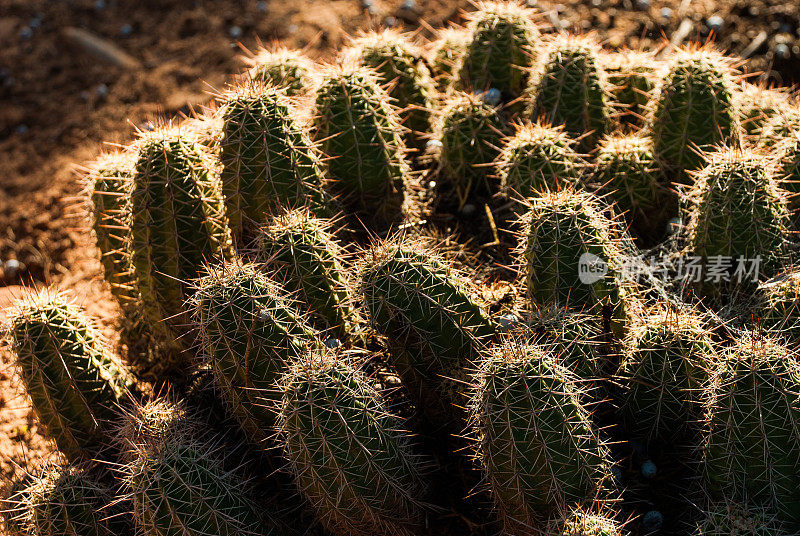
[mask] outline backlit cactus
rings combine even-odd
[[[458,70],[458,88],[465,91],[485,91],[491,88],[499,90],[504,100],[508,101],[520,97],[526,86],[530,69],[536,53],[535,46],[540,35],[531,18],[533,12],[513,2],[479,2],[477,6],[477,10],[469,14],[468,30],[471,34],[464,51]]]
[[[718,145],[739,143],[739,126],[734,94],[735,89],[729,60],[718,54],[705,49],[677,51],[669,64],[668,69],[661,79],[649,118],[649,130],[654,142],[655,155],[664,170],[672,174],[673,182],[689,182],[685,172],[701,168],[705,164],[702,152]]]
[[[113,492],[97,481],[84,466],[54,466],[45,466],[40,475],[32,479],[28,486],[12,495],[6,502],[13,505],[12,520],[12,536],[62,536],[69,535],[92,536],[113,536],[126,525],[121,518],[113,518],[109,508],[113,498]]]
[[[115,415],[116,406],[125,401],[134,380],[127,371],[113,359],[100,334],[89,319],[75,306],[60,295],[44,292],[38,295],[26,297],[17,303],[11,315],[10,326],[10,337],[20,376],[31,399],[34,412],[58,447],[71,461],[93,455],[100,451],[107,434],[107,424]]]
[[[275,402],[278,396],[276,382],[292,361],[316,343],[315,335],[294,310],[282,290],[260,273],[255,266],[231,263],[210,269],[209,274],[196,283],[196,292],[191,303],[201,340],[204,356],[210,363],[218,388],[230,411],[252,442],[264,441],[271,436],[275,421]]]
[[[776,178],[781,188],[785,190],[789,193],[788,199],[790,207],[795,211],[800,205],[800,128],[795,132],[788,133],[783,139],[776,143],[774,149],[777,159],[776,174]]]
[[[701,257],[704,267],[704,288],[712,294],[731,288],[753,288],[758,280],[774,276],[781,268],[787,253],[786,247],[788,218],[785,195],[778,188],[772,176],[771,168],[762,156],[748,150],[725,149],[707,156],[708,164],[697,176],[694,195],[695,201],[690,217],[689,228],[691,246],[695,255]],[[708,276],[710,268],[721,257],[729,258],[731,264]],[[752,268],[752,273],[740,271]]]
[[[777,278],[760,286],[757,293],[758,301],[758,308],[753,320],[756,328],[768,330],[773,336],[785,338],[788,345],[793,346],[797,343],[800,332],[800,273],[792,272],[783,277]]]
[[[782,140],[794,133],[800,132],[800,106],[795,102],[789,101],[778,109],[774,115],[766,120],[757,135],[757,140],[759,145],[768,149],[773,147]]]
[[[307,211],[299,210],[278,215],[272,218],[263,229],[260,242],[260,251],[265,261],[278,272],[277,279],[283,282],[287,289],[293,292],[299,292],[301,300],[309,306],[311,314],[321,319],[322,328],[331,330],[333,334],[343,339],[353,336],[357,327],[357,320],[349,288],[342,250],[339,244],[331,234],[331,221],[315,218]]]
[[[596,166],[594,170],[593,180],[599,188],[600,194],[607,194],[607,200],[614,203],[618,213],[623,215],[635,235],[659,240],[663,233],[666,220],[670,213],[670,208],[677,212],[676,204],[666,187],[661,184],[659,168],[653,156],[652,140],[638,136],[608,137],[601,144],[596,156]]]
[[[582,162],[580,156],[573,150],[574,142],[561,128],[553,128],[539,124],[519,126],[514,137],[507,140],[496,163],[497,172],[501,182],[501,189],[511,196],[517,195],[526,198],[534,196],[539,192],[557,190],[565,186],[576,186],[581,172]]]
[[[283,395],[280,413],[279,430],[284,452],[299,489],[316,512],[319,520],[332,534],[411,536],[422,531],[423,510],[420,500],[426,490],[419,457],[413,453],[410,435],[404,431],[404,421],[393,414],[370,379],[350,366],[342,357],[318,353],[297,362],[280,383]]]
[[[764,127],[791,106],[788,95],[780,90],[750,83],[743,82],[735,95],[735,101],[739,114],[740,123],[745,133],[758,139],[764,131]]]
[[[790,532],[785,529],[769,508],[754,507],[732,502],[721,502],[713,504],[703,513],[702,518],[697,524],[692,536],[789,536]]]
[[[562,36],[554,39],[543,53],[536,75],[532,80],[529,90],[531,102],[528,115],[534,120],[543,120],[552,125],[563,125],[566,133],[576,138],[580,138],[579,145],[582,150],[588,151],[593,149],[601,138],[610,130],[610,112],[604,75],[599,65],[596,43],[586,38],[570,36]]]
[[[439,161],[439,169],[444,178],[454,185],[462,198],[466,198],[471,192],[486,195],[492,193],[498,188],[490,182],[491,166],[500,154],[503,143],[505,128],[504,124],[496,109],[487,104],[477,96],[464,93],[454,93],[448,99],[439,119],[435,135],[442,145]]]
[[[305,94],[313,88],[315,69],[313,62],[299,51],[282,48],[278,48],[274,50],[261,49],[251,58],[245,59],[249,66],[248,75],[251,80],[282,89],[287,95],[292,96]]]
[[[471,37],[470,32],[463,28],[454,27],[441,30],[437,32],[437,39],[431,45],[431,51],[429,61],[436,88],[443,94],[452,88],[457,69]]]
[[[553,536],[621,536],[623,533],[620,524],[607,515],[599,513],[592,513],[587,509],[575,508],[564,515],[550,522],[546,534]]]
[[[408,38],[395,30],[385,30],[381,32],[373,32],[355,40],[353,52],[363,66],[373,69],[380,83],[385,87],[394,104],[400,108],[400,117],[407,132],[404,138],[408,147],[420,149],[424,146],[426,133],[430,130],[431,112],[435,91],[431,74],[423,58],[423,52]]]
[[[702,416],[702,390],[705,386],[709,371],[715,365],[716,357],[715,347],[708,332],[703,326],[700,320],[689,313],[673,311],[660,313],[644,321],[631,332],[625,346],[619,380],[623,388],[622,400],[620,406],[623,410],[626,429],[636,437],[652,440],[669,440],[679,436],[700,421]]]
[[[367,223],[379,226],[385,226],[402,218],[405,189],[409,166],[405,156],[405,145],[402,138],[402,131],[397,113],[390,103],[390,99],[368,68],[347,66],[329,70],[317,92],[315,124],[322,151],[330,158],[328,164],[333,191],[350,211]]]
[[[197,277],[205,262],[215,258],[232,256],[232,246],[221,189],[214,165],[208,154],[193,137],[175,130],[159,130],[143,134],[135,147],[138,151],[131,197],[131,247],[132,263],[143,304],[142,309],[143,317],[153,331],[161,333],[160,338],[173,339],[169,333],[164,333],[166,320],[172,325],[184,324],[183,303],[191,281]],[[175,362],[166,362],[162,365],[167,369],[180,367],[177,358]]]
[[[436,427],[450,421],[455,412],[452,404],[456,396],[446,378],[459,377],[467,367],[477,360],[482,347],[493,333],[492,323],[472,297],[456,272],[435,258],[432,253],[410,243],[404,244],[385,243],[379,246],[369,254],[367,265],[362,269],[360,290],[367,311],[377,331],[388,336],[392,350],[392,363],[417,406],[418,411],[425,414]]]
[[[322,185],[322,165],[305,128],[298,122],[288,99],[278,88],[256,85],[244,85],[226,96],[221,111],[223,122],[220,144],[222,166],[221,179],[227,215],[232,232],[239,241],[246,241],[244,234],[252,235],[254,230],[265,222],[268,214],[280,207],[296,208],[306,206],[321,215],[326,215],[328,201]]]
[[[797,425],[800,419],[800,361],[787,348],[770,339],[753,336],[743,336],[726,350],[712,375],[706,402],[707,435],[704,442],[703,471],[706,490],[714,499],[744,502],[756,507],[774,508],[778,518],[796,530],[800,524],[800,430]]]
[[[529,304],[533,309],[553,306],[594,314],[605,308],[616,333],[623,332],[629,315],[627,296],[630,292],[630,282],[622,280],[622,259],[615,231],[616,224],[608,219],[600,210],[597,200],[590,194],[568,189],[533,199],[530,212],[526,217],[519,250],[521,268]]]
[[[555,308],[542,310],[534,320],[534,325],[540,327],[543,332],[536,340],[536,344],[540,346],[554,358],[555,362],[567,369],[582,381],[585,392],[589,393],[592,382],[605,376],[603,352],[604,339],[600,320],[590,315],[571,312]]]
[[[579,380],[540,348],[510,339],[495,349],[482,363],[474,379],[474,390],[470,406],[472,428],[477,437],[477,456],[492,494],[506,535],[529,535],[552,514],[602,498],[605,481],[611,475],[607,450],[590,423],[588,410],[581,403]]]
[[[627,50],[609,54],[602,54],[599,61],[607,74],[608,89],[611,96],[611,106],[616,108],[615,112],[619,117],[619,121],[623,127],[639,127],[644,123],[647,106],[654,93],[656,82],[656,61],[650,54]]]

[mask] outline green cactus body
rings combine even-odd
[[[711,378],[706,405],[707,433],[704,443],[703,469],[706,488],[713,498],[745,502],[754,506],[774,508],[780,520],[790,524],[796,530],[800,525],[800,431],[796,425],[800,420],[800,365],[794,354],[773,340],[744,336],[727,350]]]
[[[298,487],[316,512],[319,520],[332,534],[410,536],[421,532],[422,510],[419,500],[426,489],[418,457],[413,453],[409,434],[404,431],[404,421],[393,414],[369,378],[354,369],[339,357],[316,354],[297,362],[281,382],[283,397],[279,425],[284,451]]]
[[[620,124],[637,129],[643,125],[647,108],[656,86],[655,59],[649,54],[631,51],[623,51],[611,54],[604,54],[600,55],[600,61],[606,73],[611,99],[611,106],[617,109]]]
[[[680,313],[662,313],[648,319],[631,332],[625,346],[622,365],[619,375],[624,391],[622,404],[627,431],[647,440],[663,439],[671,440],[688,430],[691,425],[700,421],[702,414],[702,389],[705,385],[709,369],[713,366],[716,357],[715,348],[710,336],[696,317]]]
[[[342,250],[330,232],[331,225],[329,221],[315,218],[305,211],[300,210],[287,213],[275,217],[264,227],[261,239],[261,252],[265,261],[277,268],[280,274],[278,280],[283,281],[289,291],[300,293],[302,299],[321,320],[322,327],[331,329],[336,335],[346,339],[354,335],[357,328],[357,320],[342,259]]]
[[[503,142],[505,127],[496,109],[488,105],[475,95],[455,92],[448,100],[442,112],[436,130],[436,137],[442,143],[439,165],[441,174],[455,186],[462,198],[466,198],[470,193],[488,194],[497,189],[489,183],[493,163],[500,154]]]
[[[219,181],[214,173],[212,162],[203,148],[188,135],[172,131],[157,131],[143,135],[137,144],[139,156],[136,163],[133,190],[131,196],[132,220],[132,261],[143,304],[143,317],[152,329],[164,338],[172,338],[165,331],[164,321],[169,319],[172,324],[183,324],[183,301],[191,280],[197,277],[205,262],[217,257],[232,257],[231,240]]]
[[[549,515],[597,498],[602,492],[604,480],[610,475],[607,450],[590,424],[588,411],[581,405],[578,379],[540,348],[509,340],[484,360],[474,380],[474,392],[470,407],[472,426],[477,438],[477,458],[485,474],[506,535],[527,535]]]
[[[779,107],[777,113],[773,116],[766,120],[764,124],[758,133],[758,146],[765,148],[770,149],[781,142],[784,139],[800,132],[800,107],[797,103],[789,102]]]
[[[435,92],[434,86],[430,71],[422,58],[423,54],[415,45],[399,32],[392,30],[385,30],[379,33],[372,33],[354,41],[354,51],[362,65],[372,69],[377,75],[379,82],[387,87],[389,95],[400,109],[400,117],[407,132],[404,137],[407,146],[418,150],[424,147],[427,134],[430,130],[431,109]]]
[[[574,142],[562,129],[535,124],[520,126],[515,136],[507,140],[496,163],[497,174],[500,178],[501,190],[527,198],[536,196],[538,192],[557,190],[565,186],[576,186],[582,168],[580,156],[573,150]]]
[[[72,461],[98,452],[106,433],[107,423],[115,416],[115,406],[123,401],[133,385],[133,379],[126,370],[113,360],[99,333],[88,318],[78,309],[61,296],[45,293],[19,301],[11,316],[10,331],[12,346],[17,358],[19,374],[31,399],[34,411],[61,452]]]
[[[564,190],[534,199],[530,213],[526,218],[526,236],[520,245],[520,259],[529,301],[532,307],[547,307],[568,308],[590,314],[598,313],[601,306],[610,308],[613,331],[618,334],[623,331],[630,313],[627,309],[629,305],[630,283],[622,280],[621,252],[611,233],[615,225],[599,211],[597,200],[591,194],[568,190]],[[606,272],[582,281],[580,271],[589,263],[608,268]]]
[[[755,153],[738,150],[722,150],[708,156],[708,164],[698,175],[694,194],[695,204],[690,215],[689,230],[691,245],[695,254],[702,258],[707,276],[709,267],[719,256],[731,258],[733,265],[726,274],[730,281],[712,276],[704,277],[703,292],[713,295],[731,288],[752,289],[757,282],[751,279],[756,276],[767,278],[776,274],[781,268],[787,253],[786,248],[788,217],[785,197],[778,188],[763,157]],[[757,257],[761,259],[758,274],[736,274],[740,258],[745,266]]]
[[[46,466],[39,477],[33,479],[29,485],[9,498],[8,502],[15,505],[15,522],[16,528],[12,530],[13,536],[111,536],[118,534],[117,529],[123,528],[124,522],[119,518],[109,519],[110,513],[107,509],[113,499],[113,493],[95,480],[83,466]]]
[[[546,309],[536,320],[543,330],[542,335],[535,342],[547,351],[559,365],[569,370],[581,380],[585,386],[589,387],[591,383],[604,375],[602,354],[603,334],[598,318],[589,315],[578,313],[573,313],[559,309]]]
[[[134,519],[140,533],[150,536],[194,536],[276,535],[283,534],[272,521],[261,518],[254,503],[249,500],[245,484],[234,473],[225,470],[219,458],[221,454],[207,444],[178,434],[142,448],[137,458],[126,466],[126,483],[133,506]]]
[[[554,536],[622,536],[622,530],[619,524],[613,518],[600,514],[595,514],[576,508],[550,523],[546,534]]]
[[[287,97],[279,89],[255,85],[238,89],[227,97],[222,108],[223,134],[220,144],[222,166],[221,179],[227,214],[233,234],[240,241],[265,222],[269,213],[280,207],[295,208],[306,206],[322,216],[328,214],[328,200],[322,186],[322,166],[308,135],[294,116]]]
[[[361,290],[367,310],[376,329],[389,337],[392,348],[392,363],[417,406],[418,410],[427,416],[435,427],[450,421],[455,413],[452,404],[456,397],[446,379],[457,377],[478,358],[480,350],[494,331],[490,321],[469,294],[457,275],[428,252],[412,245],[383,244],[373,254],[373,261],[363,269],[361,276]]]
[[[288,96],[296,96],[308,93],[314,87],[314,74],[315,68],[313,62],[300,52],[283,48],[272,50],[260,49],[253,57],[246,60],[250,67],[248,72],[250,80],[283,89]]]
[[[765,126],[781,114],[783,110],[789,109],[791,105],[787,94],[778,89],[772,89],[743,81],[735,95],[735,101],[739,114],[740,124],[747,135],[757,138],[764,130]]]
[[[379,85],[369,68],[346,68],[329,72],[317,93],[316,106],[316,129],[323,152],[329,159],[328,164],[333,190],[347,208],[365,221],[380,227],[402,219],[405,183],[410,169],[405,156],[405,147],[401,134],[402,130],[396,111],[392,108],[389,97]]]
[[[670,207],[668,191],[660,183],[660,174],[654,158],[651,139],[635,136],[606,138],[598,150],[593,180],[599,187],[601,194],[608,194],[608,198],[614,202],[618,213],[623,214],[628,224],[638,236],[661,238]]]
[[[800,205],[800,130],[789,134],[782,140],[775,145],[774,150],[777,155],[777,161],[776,178],[781,188],[785,190],[789,193],[788,197],[789,205],[794,213]]]
[[[129,205],[133,174],[134,161],[131,153],[112,153],[105,155],[89,165],[86,174],[86,187],[90,221],[101,257],[105,278],[114,296],[123,308],[129,308],[135,303],[138,293],[133,275],[129,251],[130,233],[129,217],[130,213]]]
[[[513,2],[482,2],[477,5],[478,10],[470,14],[468,28],[471,34],[462,57],[458,72],[458,87],[465,91],[485,91],[491,88],[498,89],[505,100],[511,100],[521,96],[527,84],[528,74],[535,55],[535,45],[540,35],[531,18],[532,11],[524,8]]]
[[[739,141],[737,111],[734,104],[734,90],[728,60],[717,54],[702,49],[695,51],[680,51],[674,56],[653,100],[649,123],[649,130],[654,142],[655,155],[664,170],[673,174],[674,182],[687,182],[689,178],[685,172],[701,168],[705,164],[702,152],[714,146],[728,144],[736,145]]]
[[[767,508],[756,508],[732,502],[722,502],[711,505],[708,510],[704,512],[701,521],[697,524],[692,536],[786,536],[790,534]]]
[[[800,339],[800,272],[791,272],[784,278],[761,285],[758,293],[760,309],[755,319],[759,328],[766,328],[772,336],[785,338],[788,345],[793,347]]]
[[[572,37],[559,37],[550,44],[529,90],[531,101],[529,116],[534,120],[541,119],[552,125],[563,125],[565,130],[569,135],[580,139],[579,146],[582,150],[588,151],[594,149],[598,142],[610,129],[610,112],[607,102],[604,74],[598,64],[596,44],[586,38]]]
[[[442,93],[448,92],[452,88],[457,70],[471,36],[468,30],[461,28],[446,28],[437,32],[437,39],[431,46],[431,56],[429,61],[437,90]]]
[[[217,385],[231,412],[252,441],[265,441],[271,434],[275,419],[276,382],[290,362],[316,343],[316,337],[289,304],[282,290],[263,275],[252,265],[229,264],[212,269],[209,274],[198,281],[192,304],[201,337],[204,356],[210,361]]]

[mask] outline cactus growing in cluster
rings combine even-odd
[[[599,187],[600,194],[607,194],[609,200],[613,201],[619,213],[623,215],[635,234],[640,237],[659,238],[663,230],[665,221],[668,216],[669,201],[668,190],[661,185],[658,167],[653,155],[652,140],[635,135],[605,138],[597,152],[593,180]]]
[[[596,199],[590,194],[568,189],[548,194],[532,200],[531,211],[525,218],[523,235],[519,249],[521,266],[531,308],[555,306],[593,314],[607,307],[614,333],[623,332],[629,313],[630,283],[622,280],[620,250],[615,233],[616,223],[610,220],[601,212]]]
[[[703,513],[701,519],[697,524],[691,536],[789,536],[790,532],[786,530],[769,508],[755,507],[739,503],[726,501],[713,504]]]
[[[800,429],[797,425],[800,419],[800,360],[784,346],[771,339],[744,335],[726,350],[711,377],[706,404],[707,431],[703,447],[703,470],[706,489],[713,498],[745,502],[757,507],[774,508],[779,518],[796,530],[800,525]]]
[[[326,215],[328,202],[322,183],[322,168],[320,160],[304,128],[297,120],[287,97],[277,88],[255,84],[242,86],[227,95],[221,111],[223,120],[220,157],[223,167],[221,174],[222,186],[229,223],[234,236],[241,241],[246,234],[264,223],[268,213],[282,206],[293,208],[305,206],[322,215]]]
[[[453,85],[455,76],[462,57],[470,40],[470,32],[464,28],[452,27],[437,31],[437,38],[431,45],[429,62],[437,90],[442,93],[449,91]]]
[[[29,483],[9,497],[5,502],[13,507],[6,513],[12,523],[7,524],[13,536],[59,536],[70,535],[93,536],[114,536],[125,524],[119,519],[110,519],[111,515],[107,508],[113,499],[113,493],[94,478],[86,467],[77,465],[49,465],[44,467],[40,475],[31,479]]]
[[[91,227],[99,250],[105,278],[114,296],[124,308],[132,306],[136,299],[135,280],[133,276],[129,253],[130,227],[128,220],[130,212],[129,205],[133,174],[134,158],[130,152],[118,152],[104,155],[88,166],[85,175],[85,186]]]
[[[601,325],[597,318],[584,314],[556,308],[550,308],[539,312],[539,316],[535,318],[535,324],[541,328],[542,332],[535,342],[552,356],[559,365],[564,367],[579,378],[588,389],[583,390],[588,393],[591,382],[604,376],[604,364],[602,354],[603,335]]]
[[[353,52],[363,66],[373,69],[380,83],[386,87],[389,95],[400,109],[400,117],[406,131],[405,140],[408,147],[420,149],[425,145],[425,135],[430,129],[431,112],[435,91],[431,74],[423,59],[423,53],[405,35],[393,30],[370,33],[354,41]]]
[[[659,313],[645,320],[630,333],[623,354],[623,362],[618,375],[623,388],[621,407],[623,411],[627,430],[639,437],[649,440],[674,438],[700,420],[702,415],[702,391],[708,375],[708,370],[714,365],[716,356],[715,347],[708,332],[696,316],[675,311]]]
[[[324,326],[341,338],[345,339],[353,336],[357,327],[357,320],[349,289],[341,248],[331,233],[331,222],[314,217],[306,211],[298,210],[274,216],[263,229],[260,243],[262,256],[269,265],[276,268],[279,274],[278,278],[292,292],[299,292],[301,298],[311,309],[312,314],[318,316]]]
[[[553,125],[562,125],[568,134],[579,139],[580,148],[587,151],[593,149],[601,138],[610,130],[610,110],[607,102],[606,85],[603,71],[599,66],[596,43],[584,37],[565,36],[556,38],[551,42],[543,55],[537,74],[532,80],[529,90],[531,101],[529,113],[533,120],[541,119]]]
[[[127,371],[113,359],[100,334],[89,319],[81,311],[62,296],[44,292],[36,296],[26,297],[17,303],[10,320],[10,334],[13,350],[16,356],[19,374],[31,399],[33,410],[62,453],[72,461],[99,452],[107,432],[106,427],[115,414],[115,407],[124,400],[133,384],[133,379]]]
[[[267,440],[275,421],[274,402],[277,396],[276,381],[292,360],[301,355],[308,347],[316,344],[316,336],[289,304],[284,292],[260,273],[255,266],[232,263],[209,269],[209,274],[198,280],[191,303],[201,340],[204,356],[210,363],[218,388],[230,411],[250,439],[255,442]]]
[[[151,329],[165,339],[173,338],[165,330],[164,321],[169,319],[172,324],[181,324],[185,294],[189,286],[189,281],[197,277],[205,261],[217,257],[232,257],[231,239],[220,185],[209,155],[191,135],[170,129],[144,133],[137,143],[138,157],[136,162],[131,197],[131,248],[132,262],[142,302],[142,316]],[[179,363],[163,363],[168,368]]]
[[[347,208],[365,221],[380,227],[394,222],[402,217],[406,182],[409,171],[399,118],[390,103],[390,99],[368,68],[346,66],[329,71],[317,92],[315,123],[322,150],[330,159],[328,164],[333,190]]]
[[[284,48],[278,48],[274,50],[259,49],[254,56],[245,60],[249,66],[248,75],[251,80],[282,89],[289,96],[301,95],[309,91],[314,86],[314,74],[315,68],[313,62],[301,52]]]
[[[702,258],[705,271],[703,279],[706,293],[714,294],[730,286],[748,289],[755,285],[757,277],[770,277],[780,270],[786,256],[786,246],[788,217],[785,196],[778,188],[772,176],[771,168],[760,155],[748,150],[725,149],[708,155],[708,164],[698,175],[694,193],[695,205],[690,215],[689,231],[691,247],[696,255]],[[716,259],[727,258],[733,263],[718,274],[710,271]],[[742,273],[742,269],[753,268],[754,259],[759,259],[758,269],[751,273]]]
[[[497,174],[500,178],[501,190],[527,198],[531,197],[542,191],[557,190],[565,186],[576,186],[581,170],[581,157],[573,151],[574,141],[560,128],[554,128],[539,124],[519,126],[515,135],[507,140],[496,162]]]
[[[478,359],[480,349],[493,332],[492,323],[473,299],[458,275],[435,257],[432,253],[410,243],[403,244],[385,243],[375,248],[367,265],[362,269],[360,293],[363,297],[365,306],[377,331],[389,336],[392,349],[392,363],[415,402],[419,411],[424,412],[434,426],[440,426],[454,416],[452,387],[445,379],[459,376],[467,366]]]
[[[646,109],[654,92],[656,84],[656,78],[654,65],[655,61],[651,54],[626,50],[611,54],[601,54],[600,61],[607,75],[608,88],[611,98],[611,106],[615,108],[621,124],[639,128],[644,121]]]
[[[604,481],[611,475],[607,450],[590,423],[589,412],[581,403],[580,380],[539,347],[509,339],[486,356],[473,380],[473,391],[470,407],[472,429],[477,438],[477,459],[485,475],[506,535],[527,535],[550,515],[603,496]]]
[[[649,130],[654,142],[655,155],[664,170],[673,174],[677,182],[685,182],[689,179],[685,172],[701,168],[704,164],[703,151],[718,145],[739,143],[738,113],[735,106],[734,87],[729,59],[706,49],[677,51],[672,59],[653,100],[649,123]]]
[[[505,126],[496,109],[490,106],[477,96],[464,93],[454,93],[449,98],[441,113],[436,130],[436,137],[442,144],[439,162],[440,171],[456,188],[461,198],[465,199],[470,193],[491,194],[495,189],[488,183],[492,164],[500,154],[504,136]]]
[[[458,70],[458,88],[467,91],[485,91],[491,88],[498,89],[505,100],[512,100],[521,96],[526,86],[529,72],[535,55],[534,46],[540,35],[532,20],[532,11],[512,2],[482,2],[477,4],[477,10],[469,15],[468,29],[471,35],[463,53]]]
[[[420,500],[426,490],[420,458],[413,453],[410,435],[404,431],[404,421],[393,414],[378,390],[364,374],[356,370],[341,356],[328,355],[321,351],[296,362],[281,381],[282,401],[278,428],[285,454],[298,487],[316,512],[319,520],[332,534],[410,536],[421,531],[423,509]]]

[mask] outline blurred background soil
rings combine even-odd
[[[310,56],[326,61],[350,34],[382,26],[399,26],[419,32],[421,39],[432,35],[430,28],[459,22],[471,3],[461,0],[0,0],[0,324],[3,320],[2,308],[22,292],[21,285],[51,285],[68,290],[90,313],[100,318],[112,338],[115,306],[102,280],[101,268],[82,219],[76,166],[104,150],[104,143],[129,143],[137,129],[146,129],[161,117],[178,118],[200,109],[241,67],[242,47],[253,50],[262,42],[306,49]],[[575,32],[595,32],[606,46],[655,49],[670,41],[715,41],[724,51],[749,57],[743,69],[768,82],[786,86],[800,80],[800,11],[796,1],[728,0],[717,2],[706,0],[544,0],[527,3],[540,10],[542,24]],[[8,477],[50,452],[49,445],[37,432],[35,420],[14,381],[8,351],[0,346],[0,473]],[[98,58],[78,42],[75,29],[112,43],[131,57],[124,67]]]

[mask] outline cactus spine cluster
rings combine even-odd
[[[275,402],[277,398],[277,380],[290,363],[315,343],[315,335],[289,304],[284,291],[261,274],[255,266],[232,263],[211,269],[209,274],[198,281],[192,303],[205,357],[210,363],[218,388],[231,413],[237,420],[249,438],[254,442],[265,441],[270,435],[275,422]]]
[[[631,51],[625,51],[614,54],[601,54],[601,63],[607,74],[607,80],[611,97],[612,106],[617,107],[621,125],[632,127],[639,127],[644,123],[646,110],[656,86],[655,78],[654,58],[649,54]]]
[[[471,37],[468,30],[461,28],[447,28],[437,32],[437,40],[432,44],[429,61],[436,88],[443,94],[452,88],[457,69]]]
[[[703,151],[718,145],[738,143],[738,117],[734,100],[734,84],[728,59],[705,49],[677,51],[657,90],[649,120],[649,127],[654,143],[655,155],[664,169],[674,174],[677,182],[687,182],[688,178],[685,172],[701,168],[704,163]]]
[[[343,262],[342,249],[331,233],[331,222],[313,217],[307,211],[297,210],[273,217],[264,228],[261,238],[261,252],[265,260],[279,272],[277,279],[283,281],[289,291],[299,292],[302,299],[311,309],[312,313],[322,319],[322,327],[330,329],[334,334],[344,339],[353,336],[357,327],[357,321]]]
[[[555,536],[622,536],[622,530],[619,523],[607,516],[599,513],[592,513],[581,508],[573,509],[560,519],[553,521],[549,525],[547,534]]]
[[[411,536],[420,532],[423,514],[420,498],[426,489],[419,457],[413,453],[410,437],[403,429],[403,420],[393,414],[371,381],[339,356],[317,353],[296,363],[281,381],[282,399],[278,429],[283,440],[284,454],[288,459],[298,487],[316,512],[323,525],[334,534],[364,535]]]
[[[288,96],[295,96],[307,93],[314,86],[315,70],[313,62],[300,52],[283,48],[279,48],[274,50],[260,49],[253,57],[246,60],[250,67],[248,72],[250,80],[282,89]]]
[[[354,52],[363,66],[373,69],[380,83],[386,87],[389,95],[400,109],[400,118],[407,133],[404,138],[408,147],[419,149],[424,146],[426,133],[430,130],[431,109],[435,91],[431,74],[423,59],[423,53],[407,38],[398,32],[391,29],[368,34],[354,41]]]
[[[704,476],[707,489],[713,498],[720,500],[728,499],[747,503],[757,507],[775,508],[779,519],[795,529],[800,528],[800,479],[797,472],[800,467],[800,432],[797,427],[800,417],[800,362],[787,348],[770,339],[760,339],[754,336],[743,336],[724,352],[723,358],[712,375],[706,404],[707,434],[704,443]]]
[[[768,123],[781,114],[783,110],[789,107],[789,100],[788,95],[780,91],[751,83],[743,82],[735,95],[736,99],[735,103],[739,113],[739,119],[744,132],[749,136],[757,138],[761,134]]]
[[[458,71],[458,88],[467,91],[485,91],[491,88],[498,89],[505,100],[511,100],[521,96],[527,84],[528,74],[535,55],[535,46],[539,33],[531,18],[532,11],[512,2],[483,2],[478,4],[478,9],[470,15],[468,27],[471,35],[464,51]]]
[[[505,535],[528,535],[550,515],[594,500],[603,494],[604,481],[610,474],[607,450],[592,427],[588,412],[581,404],[579,380],[540,348],[510,339],[497,348],[482,362],[474,380],[474,391],[470,406],[472,426],[477,437],[477,458],[484,472],[496,504]]]
[[[31,399],[34,411],[61,452],[72,461],[98,453],[106,436],[108,422],[115,416],[115,407],[124,401],[134,381],[127,371],[113,359],[98,331],[80,310],[62,296],[45,292],[37,296],[30,296],[17,303],[10,324],[10,333],[13,350],[16,356],[19,374]]]
[[[573,37],[559,37],[550,43],[529,89],[531,102],[529,114],[533,120],[541,119],[553,125],[563,125],[566,132],[579,140],[579,146],[584,150],[591,150],[610,129],[610,112],[607,100],[606,81],[598,60],[597,45],[588,39]]]
[[[463,93],[454,93],[449,98],[441,114],[436,131],[436,137],[442,144],[439,162],[440,173],[456,187],[461,198],[466,198],[470,193],[489,194],[497,189],[490,184],[491,165],[500,154],[505,130],[504,124],[496,109],[488,105],[479,96]]]
[[[288,99],[279,89],[267,86],[246,85],[226,96],[222,110],[223,126],[220,144],[222,168],[221,179],[227,214],[232,232],[240,240],[245,231],[251,231],[264,223],[269,212],[280,206],[295,208],[306,206],[323,216],[326,212],[327,198],[322,186],[322,169],[320,160],[305,130],[296,119]]]
[[[539,124],[520,126],[514,137],[508,139],[504,145],[496,164],[497,172],[501,182],[501,189],[511,195],[515,194],[526,198],[533,197],[538,192],[557,190],[564,187],[577,185],[581,170],[581,158],[573,151],[574,141],[560,128],[554,128]]]
[[[425,250],[412,244],[387,244],[379,245],[372,253],[372,259],[361,273],[361,291],[365,306],[378,332],[388,335],[392,348],[392,363],[417,404],[417,409],[425,414],[436,427],[445,423],[456,413],[452,405],[455,395],[445,379],[459,377],[465,368],[478,359],[479,352],[493,332],[492,323],[459,280],[459,276]]]
[[[328,163],[332,188],[347,208],[368,223],[383,227],[402,218],[406,182],[409,171],[399,118],[387,95],[369,68],[346,66],[329,71],[317,92],[315,122],[321,149],[330,159]]]
[[[788,344],[800,334],[800,274],[794,271],[785,277],[759,287],[758,294],[760,310],[764,312],[756,320],[758,328],[765,328],[772,336],[785,338]]]
[[[184,299],[191,280],[197,277],[205,262],[217,257],[232,257],[232,247],[222,194],[216,170],[206,151],[192,136],[172,130],[159,130],[143,135],[136,145],[138,152],[131,196],[131,253],[134,270],[143,305],[143,317],[153,330],[167,340],[174,337],[164,331],[164,323],[168,318],[173,325],[181,323]],[[178,363],[166,363],[165,367],[179,366]]]

